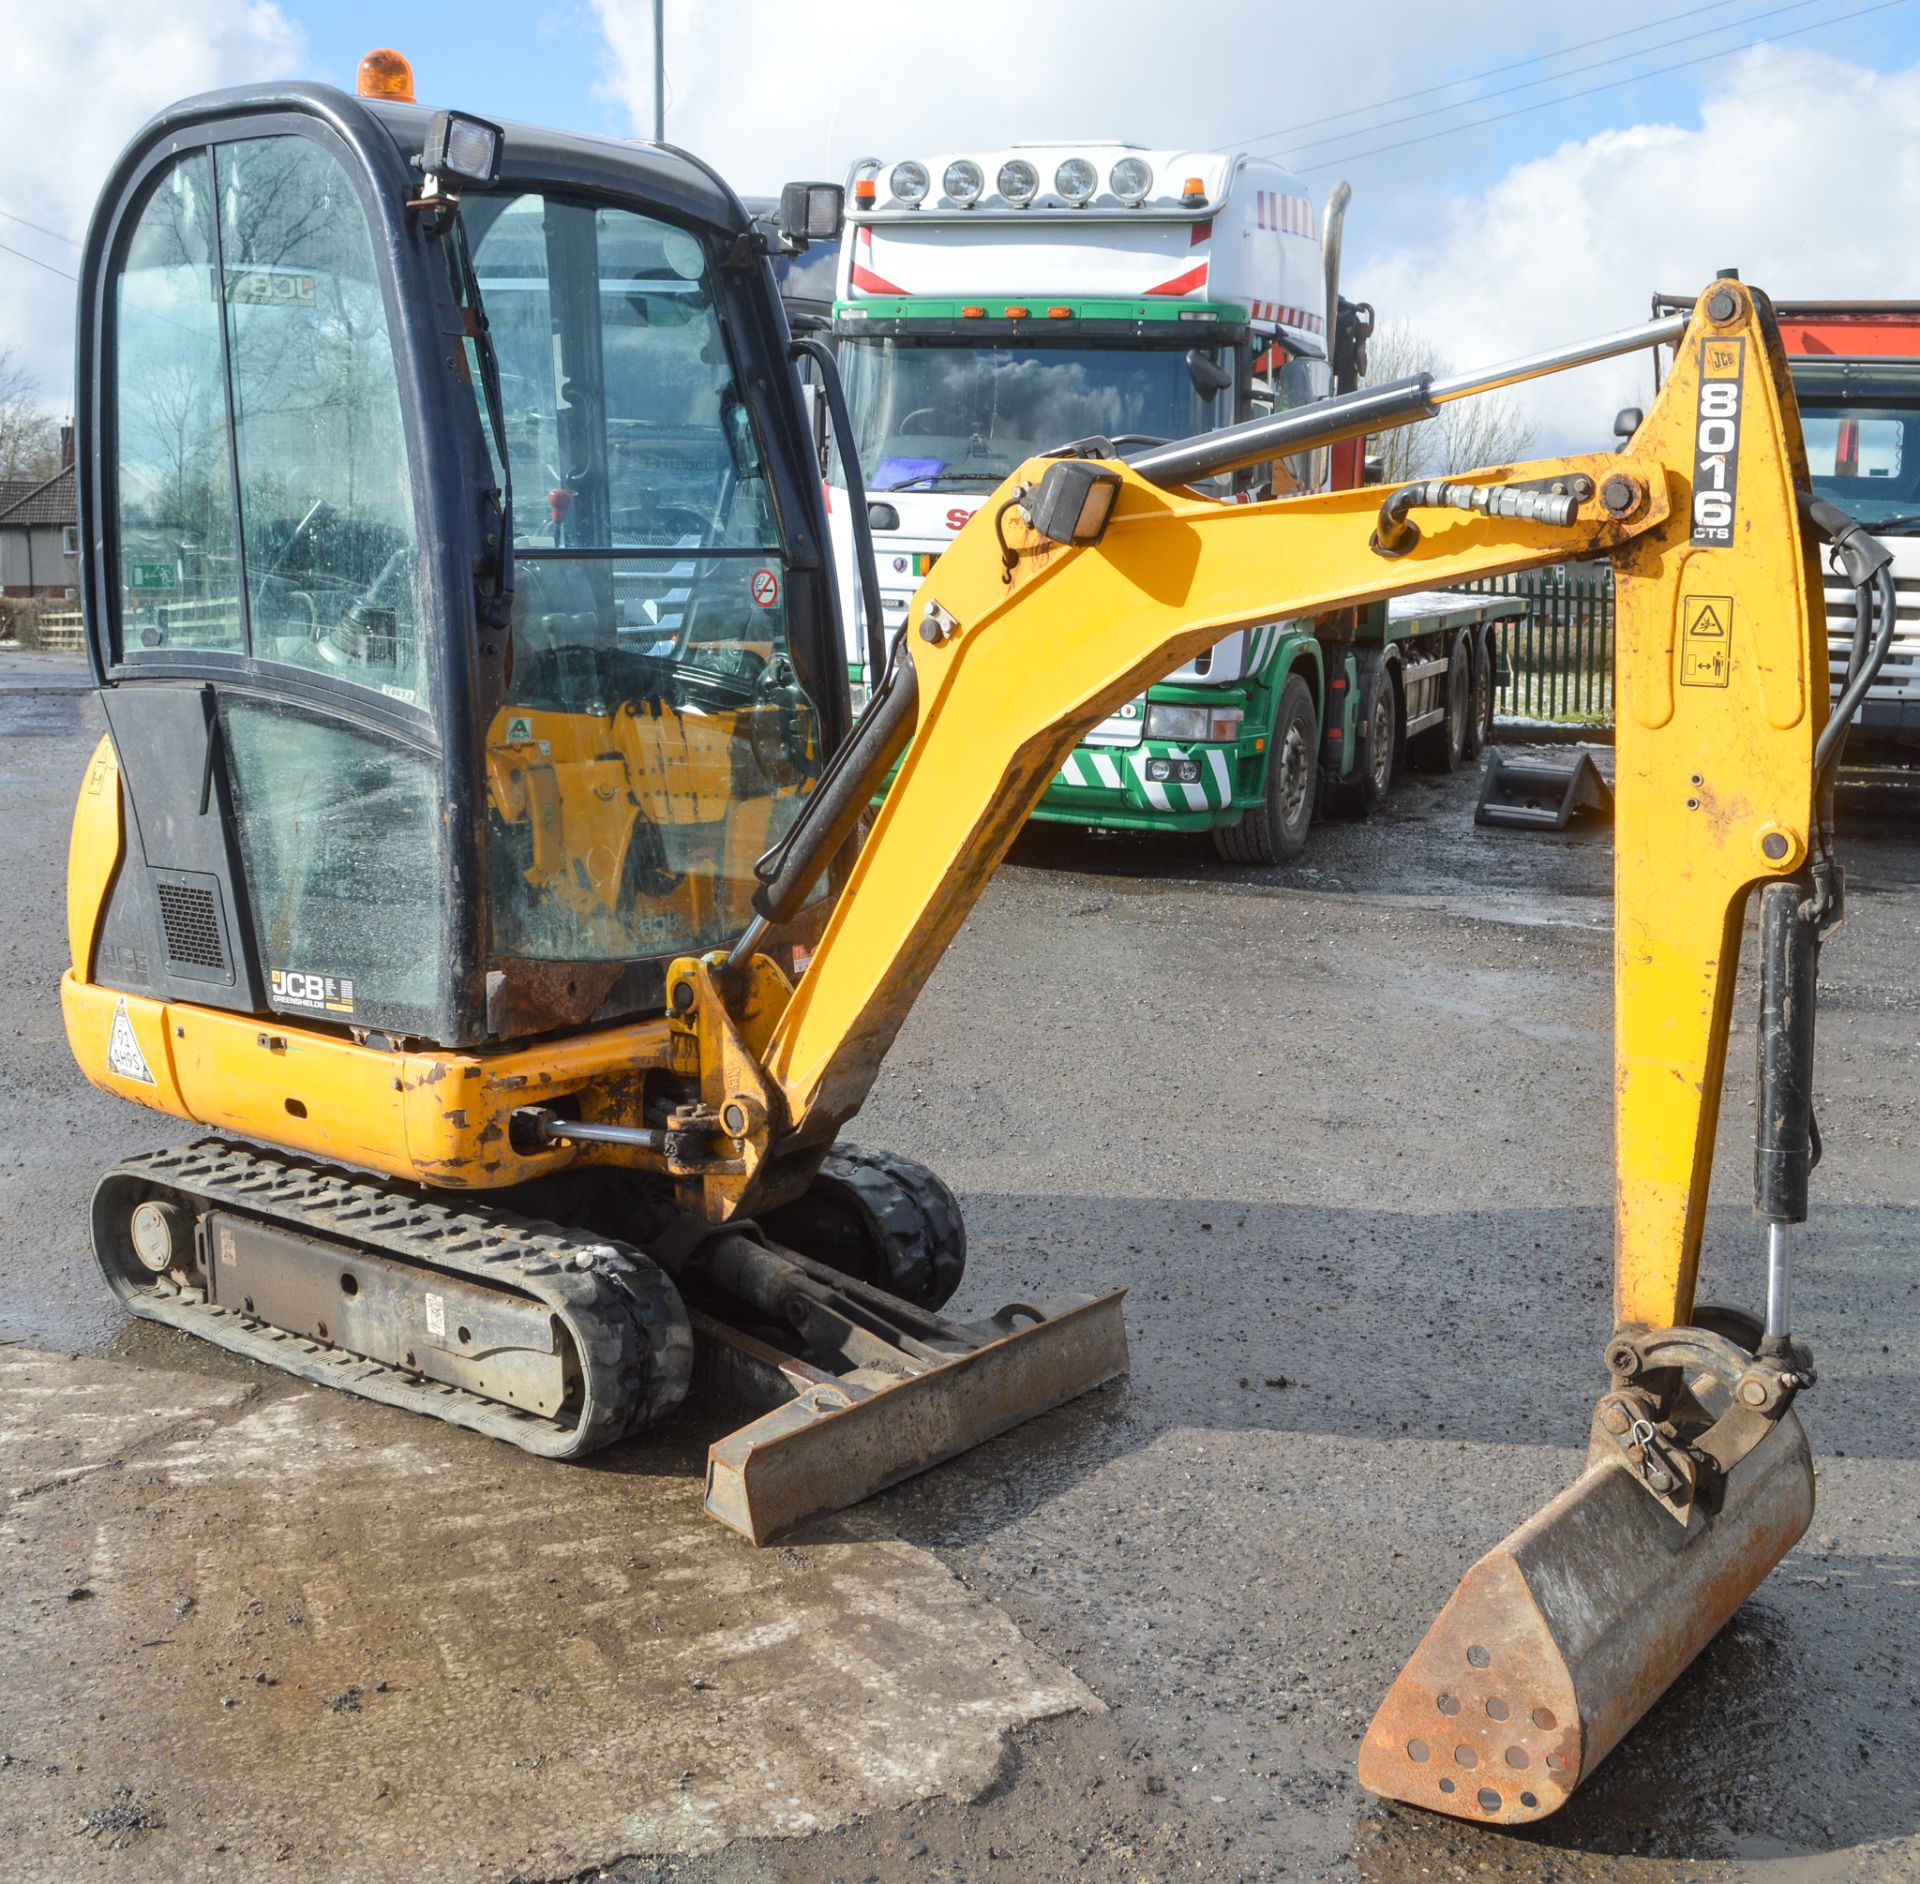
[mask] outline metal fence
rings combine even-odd
[[[1468,591],[1514,596],[1528,602],[1526,618],[1500,626],[1501,646],[1511,675],[1507,688],[1497,697],[1496,714],[1502,719],[1575,724],[1610,724],[1613,718],[1614,640],[1615,614],[1611,567],[1602,565],[1563,564],[1506,576],[1479,579],[1458,585]]]

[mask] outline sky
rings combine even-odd
[[[1620,0],[1610,9],[1543,8],[1529,0],[1379,0],[1342,8],[1280,0],[1176,10],[1159,0],[1028,0],[1017,10],[838,0],[667,0],[667,134],[754,194],[801,175],[841,179],[853,158],[1082,135],[1164,146],[1257,150],[1291,164],[1317,198],[1341,175],[1353,182],[1343,287],[1425,332],[1448,365],[1464,369],[1643,319],[1653,290],[1691,290],[1726,265],[1780,297],[1919,297],[1920,105],[1920,0]],[[0,115],[0,339],[61,409],[71,404],[73,270],[95,192],[115,153],[147,117],[176,98],[222,85],[298,76],[351,87],[360,53],[393,42],[413,59],[421,101],[620,136],[651,135],[651,0],[479,0],[398,8],[359,0],[61,0],[8,24],[9,109]],[[1648,396],[1647,366],[1604,364],[1524,391],[1543,451],[1607,446],[1615,408]]]

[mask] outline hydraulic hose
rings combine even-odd
[[[891,767],[909,742],[917,719],[918,682],[903,633],[880,688],[848,738],[835,753],[786,836],[754,865],[758,885],[751,898],[754,909],[769,923],[783,923],[799,912],[824,866],[853,833]]]
[[[1849,678],[1833,707],[1815,749],[1815,769],[1823,775],[1830,769],[1837,771],[1853,718],[1884,667],[1897,627],[1897,596],[1888,561],[1877,565],[1868,580],[1878,611],[1877,630],[1863,661],[1859,659],[1862,624],[1857,614],[1854,647],[1849,660]],[[1858,593],[1864,597],[1868,587],[1863,584]]]
[[[1884,666],[1897,625],[1897,597],[1890,571],[1891,553],[1846,511],[1824,500],[1803,494],[1800,503],[1803,522],[1831,545],[1833,562],[1855,589],[1855,618],[1847,665],[1847,677],[1816,742],[1814,757],[1814,820],[1810,865],[1814,893],[1808,913],[1823,936],[1838,926],[1844,915],[1845,876],[1834,854],[1836,785],[1853,717]],[[1813,1143],[1818,1144],[1818,1124],[1812,1126]]]
[[[1831,545],[1834,562],[1856,591],[1856,616],[1846,681],[1815,747],[1815,768],[1822,779],[1837,768],[1854,715],[1883,668],[1897,625],[1897,597],[1890,572],[1891,552],[1847,511],[1823,499],[1802,495],[1801,508],[1804,521]],[[1869,624],[1876,609],[1879,623],[1869,645]]]

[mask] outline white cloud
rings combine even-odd
[[[1083,136],[1206,149],[1551,47],[1567,35],[1545,16],[1516,20],[1508,0],[1455,0],[1445,9],[1393,0],[1391,23],[1361,32],[1336,10],[1284,8],[1263,0],[1217,0],[1187,26],[1166,0],[1025,0],[1016,8],[969,9],[895,0],[667,0],[668,138],[711,161],[740,191],[764,194],[801,175],[839,179],[857,156]],[[592,0],[614,62],[600,90],[625,109],[636,134],[649,135],[653,117],[651,0]]]
[[[1360,241],[1348,277],[1382,312],[1413,318],[1460,369],[1494,362],[1646,319],[1654,290],[1689,294],[1727,265],[1777,299],[1920,297],[1920,254],[1906,233],[1920,223],[1920,67],[1885,75],[1808,50],[1747,54],[1704,99],[1695,125],[1645,124],[1606,132],[1516,167],[1484,192],[1452,197],[1420,238],[1394,246]],[[1651,368],[1636,359],[1556,377],[1519,393],[1537,418],[1541,450],[1606,448],[1617,406],[1647,401]]]
[[[305,66],[305,38],[270,0],[144,0],[137,8],[121,0],[58,0],[58,4],[24,8],[6,29],[7,103],[0,115],[0,212],[0,241],[74,274],[80,250],[27,228],[16,217],[80,241],[104,174],[129,138],[153,113],[188,95],[230,84],[299,74]],[[0,254],[0,339],[43,384],[49,402],[65,409],[71,398],[74,285],[13,255]]]

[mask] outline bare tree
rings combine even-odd
[[[1524,410],[1510,395],[1494,392],[1448,403],[1435,419],[1380,434],[1369,440],[1370,455],[1380,459],[1387,484],[1509,463],[1523,455],[1532,441],[1535,426]],[[1368,342],[1369,368],[1364,383],[1372,385],[1421,373],[1443,374],[1451,369],[1431,338],[1404,320],[1385,322]]]
[[[16,361],[12,347],[0,346],[0,479],[41,479],[52,476],[60,467],[58,416],[43,405],[31,376]]]

